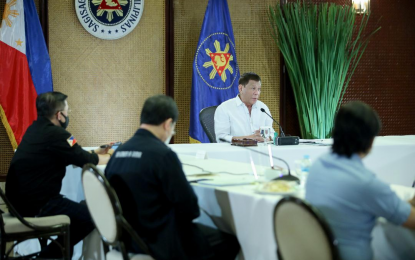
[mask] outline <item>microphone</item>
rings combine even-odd
[[[279,126],[281,133],[281,137],[285,137],[285,133],[284,133],[282,128],[280,124],[279,125],[278,121],[275,120],[271,115],[266,112],[264,108],[261,108],[260,110],[267,115]]]
[[[300,184],[300,179],[295,176],[291,175],[291,173],[289,165],[284,159],[277,157],[276,157],[272,155],[272,158],[283,162],[286,166],[288,170],[288,174],[274,178],[273,180],[278,180],[293,181],[298,182],[296,183]],[[241,147],[254,152],[265,156],[269,156],[270,155],[265,153],[243,146],[239,146]],[[229,143],[231,143],[223,138],[219,138],[219,140],[223,142]]]
[[[298,145],[299,143],[299,137],[297,136],[285,136],[285,134],[281,126],[271,115],[266,112],[264,108],[261,108],[260,110],[271,118],[279,127],[281,132],[281,136],[276,138],[278,139],[276,141],[275,139],[275,144],[278,145]]]

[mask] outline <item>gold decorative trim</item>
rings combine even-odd
[[[196,144],[201,143],[201,142],[197,140],[192,138],[189,136],[189,142],[192,144]]]
[[[1,105],[0,106],[0,114],[1,120],[5,128],[10,140],[11,144],[13,148],[13,150],[16,150],[18,146],[12,129],[11,128],[5,113]]]

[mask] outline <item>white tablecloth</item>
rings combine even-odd
[[[197,221],[236,234],[241,245],[245,259],[276,259],[276,246],[272,226],[272,214],[275,206],[281,197],[277,195],[262,195],[254,193],[255,185],[227,186],[219,187],[195,184],[194,189],[199,198],[200,207],[208,213],[210,217],[203,214]],[[228,144],[179,144],[170,146],[179,156],[184,163],[198,165],[211,172],[224,171],[232,173],[250,173],[236,177],[255,181],[254,170],[260,175],[259,179],[263,178],[261,174],[265,168],[270,166],[269,157],[258,154],[240,147],[235,147]],[[380,179],[391,184],[397,184],[410,187],[415,179],[415,172],[412,167],[412,163],[415,157],[415,136],[406,136],[402,137],[377,137],[371,154],[364,161],[365,165],[376,173]],[[408,252],[415,256],[415,236],[413,232],[381,222],[375,227],[373,244],[375,248],[375,255],[378,260],[389,259],[408,259]],[[300,145],[296,146],[272,146],[273,155],[285,159],[293,170],[294,168],[294,161],[301,158],[305,155],[310,155],[311,160],[315,160],[321,155],[329,151],[330,146],[310,145]],[[61,193],[76,202],[84,199],[81,182],[81,169],[68,166],[66,175],[63,181]],[[195,156],[198,151],[205,151],[209,160],[196,160],[187,156]],[[217,179],[230,179],[235,176],[223,173],[213,177]],[[93,246],[89,246],[89,256],[97,255],[98,250]],[[259,146],[252,149],[267,153],[269,149],[265,146]],[[82,254],[78,244],[74,257]],[[184,166],[185,171],[189,172],[192,167]],[[395,252],[400,252],[405,255],[400,257]],[[407,189],[406,194],[414,191],[411,189]],[[413,248],[407,252],[409,244]],[[284,165],[275,161],[277,165],[284,166]],[[213,178],[207,175],[202,178]],[[220,159],[224,161],[210,160],[212,159]],[[400,235],[406,237],[396,239]],[[203,177],[188,177],[191,179]],[[323,143],[330,143],[326,139]],[[251,157],[254,163],[252,168]],[[303,196],[300,191],[299,196]]]
[[[273,231],[273,212],[276,205],[282,197],[281,195],[267,195],[259,194],[255,192],[259,184],[233,186],[215,187],[204,185],[194,184],[193,187],[199,199],[199,205],[214,219],[211,222],[208,217],[204,217],[199,221],[214,227],[213,223],[221,229],[225,231],[233,232],[237,237],[242,249],[245,259],[262,260],[277,259],[276,252],[276,244]],[[405,260],[415,258],[415,232],[402,227],[398,227],[381,220],[376,226],[373,232],[373,241],[372,245],[374,249],[376,260]],[[207,165],[206,161],[211,161],[212,168],[212,173],[218,165],[222,164],[222,160],[212,159],[201,161],[189,158],[189,156],[181,155],[180,158],[185,163],[191,162],[196,165],[203,164],[206,171],[211,170]],[[398,185],[392,185],[392,189],[396,191],[400,198],[407,200],[413,197],[415,193],[415,189]],[[242,163],[228,162],[228,164],[223,166],[223,170],[230,171],[237,171],[242,169],[244,164],[247,170],[251,165]],[[305,191],[301,190],[293,195],[304,199]],[[220,175],[212,178],[232,178],[232,177]],[[192,176],[187,178],[191,180],[199,177]]]
[[[366,167],[371,170],[382,180],[388,183],[401,185],[411,187],[415,179],[415,168],[413,164],[415,157],[415,136],[389,136],[387,137],[376,137],[371,153],[363,160]],[[202,151],[206,152],[208,158],[220,159],[239,162],[249,162],[251,156],[256,165],[260,165],[269,166],[269,158],[241,147],[236,147],[226,143],[213,144],[175,144],[170,146],[177,154],[188,155],[195,155],[197,151]],[[293,170],[295,166],[295,160],[302,159],[304,155],[309,155],[311,160],[315,160],[321,155],[330,151],[331,146],[309,145],[277,146],[272,145],[272,154],[277,157],[280,157],[287,161]],[[258,145],[260,146],[249,148],[268,154],[268,146]],[[324,144],[331,143],[331,140],[324,140]],[[277,161],[274,162],[278,165],[284,166]]]

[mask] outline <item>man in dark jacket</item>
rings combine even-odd
[[[172,98],[162,95],[157,95],[146,100],[141,115],[141,126],[134,136],[116,151],[106,168],[106,175],[114,188],[121,202],[124,213],[127,220],[148,245],[150,250],[157,260],[170,259],[234,259],[239,251],[239,244],[234,236],[191,222],[200,215],[197,198],[192,188],[186,179],[180,162],[177,156],[167,145],[174,132],[175,124],[178,118],[178,111],[177,106]],[[138,248],[133,245],[130,250],[139,252]]]
[[[93,230],[94,226],[86,205],[75,202],[65,198],[60,193],[63,179],[65,175],[66,167],[71,164],[81,167],[86,163],[101,164],[106,164],[110,157],[111,149],[97,149],[92,152],[85,151],[78,144],[76,140],[69,132],[65,130],[69,123],[69,109],[67,101],[67,96],[59,92],[48,92],[37,96],[36,103],[38,118],[26,131],[19,146],[12,159],[6,182],[6,195],[12,204],[23,217],[66,215],[70,218],[70,242],[71,248]],[[61,256],[60,248],[53,243],[41,257],[48,257],[57,258]]]

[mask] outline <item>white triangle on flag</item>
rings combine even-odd
[[[23,0],[7,0],[5,6],[3,17],[4,18],[1,23],[0,36],[0,41],[1,41],[25,54],[26,54],[26,47],[25,28],[24,9]]]

